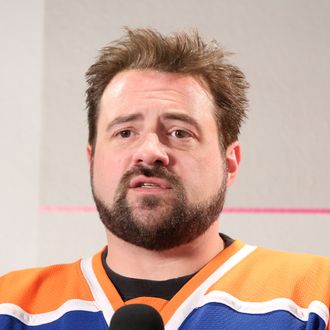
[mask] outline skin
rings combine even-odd
[[[100,103],[100,113],[97,125],[97,135],[94,154],[90,145],[86,148],[90,164],[93,160],[93,173],[94,191],[110,208],[113,204],[116,189],[123,174],[136,165],[152,166],[157,163],[165,167],[179,178],[186,191],[188,202],[195,203],[206,201],[217,193],[224,179],[228,188],[233,182],[237,174],[240,157],[240,145],[237,141],[230,145],[224,155],[220,150],[217,127],[214,117],[214,106],[213,99],[206,87],[191,76],[171,73],[163,73],[151,70],[145,71],[130,70],[122,72],[115,76],[105,90]],[[164,251],[152,251],[127,243],[106,230],[109,248],[107,262],[114,271],[128,277],[162,280],[194,273],[202,267],[223,249],[223,243],[218,234],[219,230],[216,220],[206,232],[192,242]],[[160,185],[152,188],[137,187],[134,180],[127,194],[127,200],[141,220],[149,218],[150,212],[154,212],[154,220],[162,212],[166,212],[168,204],[174,196],[167,181],[154,181]],[[154,209],[141,207],[141,200],[145,195],[157,196],[168,203],[161,203]],[[142,176],[134,179],[149,182]],[[224,166],[227,166],[227,174],[224,178]]]

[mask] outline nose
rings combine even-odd
[[[156,164],[160,164],[164,166],[168,166],[169,162],[169,157],[166,151],[166,146],[163,145],[159,139],[158,135],[154,133],[148,133],[144,138],[138,146],[134,153],[133,158],[134,165],[145,165],[152,166]]]

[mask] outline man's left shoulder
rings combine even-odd
[[[260,301],[268,301],[279,298],[291,299],[300,306],[308,306],[313,300],[319,300],[329,307],[330,301],[330,258],[308,254],[279,251],[246,245],[243,247],[250,252],[245,254],[209,289],[211,290],[224,291],[242,300],[255,302]],[[237,255],[233,255],[234,260],[238,260]]]
[[[242,269],[249,274],[250,281],[263,289],[264,294],[269,298],[287,298],[292,299],[302,306],[308,306],[312,300],[317,300],[322,301],[329,309],[330,297],[330,258],[304,253],[296,253],[272,250],[259,247],[248,257],[245,264]]]
[[[271,268],[274,269],[287,269],[287,271],[300,274],[310,273],[315,275],[319,273],[326,274],[330,277],[330,258],[324,256],[320,256],[306,253],[299,253],[283,251],[274,250],[258,247],[255,252],[255,257],[259,259],[261,266],[265,263],[272,265]]]

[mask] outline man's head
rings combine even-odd
[[[103,48],[96,63],[90,67],[86,74],[88,85],[86,102],[88,111],[89,137],[89,145],[94,146],[97,133],[97,125],[100,101],[104,91],[109,82],[120,72],[127,70],[153,70],[171,73],[180,73],[193,76],[207,87],[215,103],[215,115],[221,146],[224,150],[233,142],[237,140],[242,122],[246,115],[247,102],[246,95],[248,84],[243,73],[236,67],[227,62],[227,58],[230,53],[226,52],[214,41],[207,43],[201,38],[197,32],[191,33],[180,32],[167,36],[162,35],[153,29],[127,30],[127,34],[107,47]]]
[[[236,175],[240,158],[240,149],[237,139],[240,123],[244,115],[246,82],[238,69],[224,63],[224,52],[214,45],[207,45],[195,34],[191,36],[182,34],[167,38],[149,30],[129,31],[128,37],[105,49],[99,60],[89,70],[87,74],[90,85],[87,100],[89,109],[90,133],[88,152],[90,158],[93,195],[101,218],[108,230],[122,239],[148,249],[163,250],[187,243],[201,235],[215,222],[223,207],[226,187],[232,183]],[[218,80],[219,86],[212,85],[213,80],[222,74],[224,78]],[[218,89],[218,94],[214,95],[213,88]],[[201,73],[209,72],[209,77]]]

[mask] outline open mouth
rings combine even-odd
[[[131,180],[129,187],[132,188],[137,188],[156,189],[171,189],[171,187],[169,183],[165,180],[160,178],[153,177],[137,176]]]
[[[159,187],[160,189],[160,185],[159,185],[155,183],[148,182],[144,182],[140,184],[139,183],[138,187],[149,188]]]

